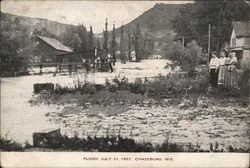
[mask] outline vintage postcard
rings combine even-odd
[[[231,1],[120,1],[40,0],[36,1],[20,0],[3,1],[1,3],[0,80],[1,93],[0,166],[5,167],[199,167],[230,167],[245,168],[249,167],[250,137],[249,75],[250,59],[250,2],[245,0]]]

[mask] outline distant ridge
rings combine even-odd
[[[24,16],[20,16],[12,14],[0,12],[1,20],[1,26],[7,24],[14,22],[17,18],[19,20],[22,25],[23,26],[27,28],[30,32],[33,32],[36,28],[39,32],[40,31],[44,28],[46,29],[52,34],[59,36],[64,33],[69,29],[70,29],[77,26],[61,23],[54,21],[49,20],[40,18],[33,18]]]

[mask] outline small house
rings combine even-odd
[[[59,69],[61,69],[61,65],[64,65],[75,66],[78,64],[85,65],[87,69],[95,68],[99,71],[108,71],[110,68],[112,72],[113,70],[111,64],[114,60],[114,59],[109,57],[110,54],[106,50],[100,49],[96,49],[85,51],[73,51],[68,47],[67,47],[57,40],[53,38],[38,35],[36,36],[39,42],[36,48],[36,55],[38,55],[40,59],[40,63],[45,63],[44,65],[48,63],[59,64]]]
[[[230,39],[230,50],[235,52],[239,63],[239,69],[248,69],[250,64],[250,21],[235,21],[233,22],[232,23],[232,31]]]
[[[67,55],[73,52],[70,48],[67,47],[57,40],[53,38],[37,35],[36,36],[38,40],[38,43],[36,51],[36,53],[39,57],[40,58],[40,62],[44,63],[67,62],[77,62],[78,60],[78,58],[68,56],[70,55]]]

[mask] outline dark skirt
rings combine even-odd
[[[218,70],[214,69],[210,69],[210,82],[212,85],[213,86],[217,86],[218,80]]]

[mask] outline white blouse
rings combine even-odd
[[[226,57],[222,57],[224,58],[219,58],[219,65],[225,65],[226,59]]]
[[[220,64],[220,62],[218,58],[216,57],[217,58],[212,58],[210,61],[209,68],[212,69],[218,69],[218,68]]]

